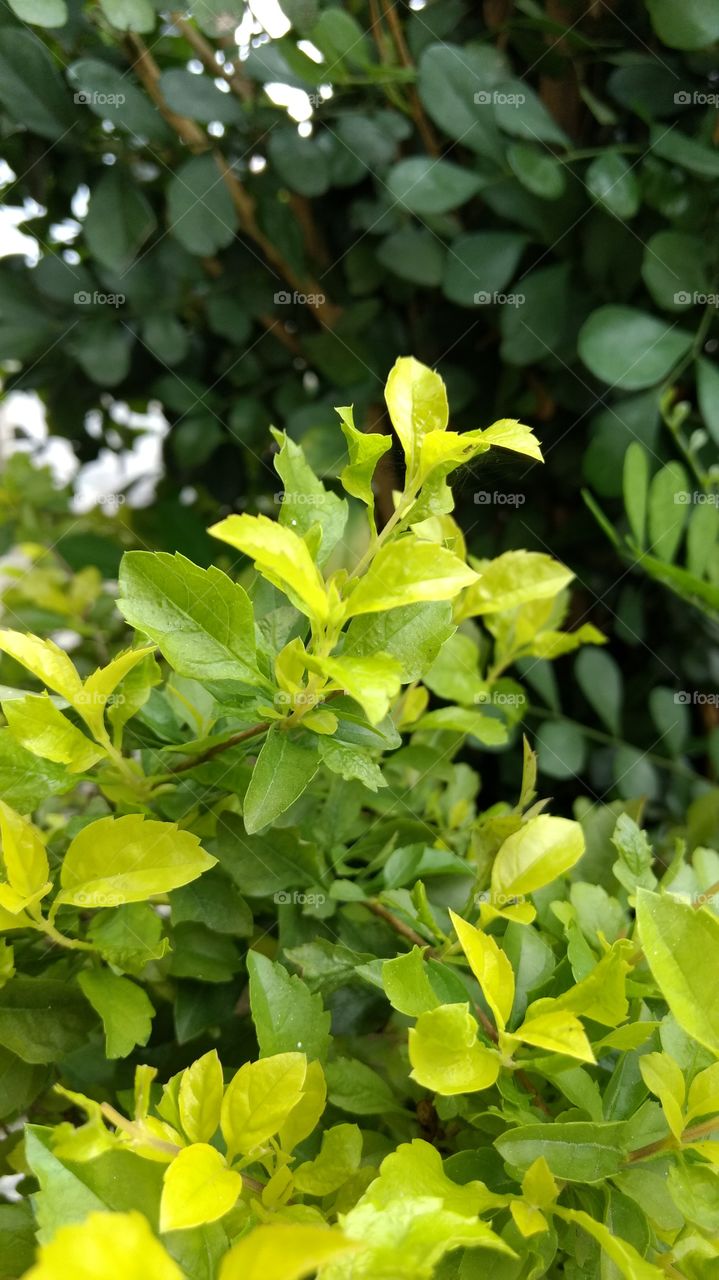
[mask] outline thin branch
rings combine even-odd
[[[425,939],[376,899],[368,899],[361,904],[379,918],[383,920],[400,935],[415,945],[427,950],[430,945]]]
[[[183,761],[178,765],[170,769],[168,775],[162,776],[172,776],[195,768],[205,763],[233,747],[265,732],[270,729],[270,722],[262,722],[233,735],[223,742],[216,744],[202,753]]]
[[[180,13],[172,13],[172,21],[196,53],[208,72],[215,77],[221,77],[227,81],[233,93],[246,103],[251,103],[253,99],[253,89],[249,80],[241,76],[233,64],[233,72],[225,71],[224,53],[222,63],[218,63],[214,46],[205,38],[199,30]]]
[[[440,155],[440,148],[430,122],[427,118],[416,86],[412,84],[408,90],[412,115],[425,148],[434,158]],[[400,61],[404,67],[414,70],[415,65],[406,42],[400,19],[396,9],[395,0],[383,0],[383,9]]]

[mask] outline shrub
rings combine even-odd
[[[719,957],[719,855],[688,827],[688,845],[651,848],[636,805],[580,805],[574,818],[551,815],[536,794],[536,760],[526,741],[516,800],[482,794],[474,759],[512,746],[523,713],[523,686],[507,671],[520,656],[550,659],[603,637],[591,624],[562,630],[570,572],[545,554],[513,551],[488,561],[466,556],[448,477],[495,447],[538,460],[534,433],[514,419],[464,434],[449,430],[446,390],[438,374],[409,357],[397,361],[386,386],[387,407],[406,459],[406,477],[391,519],[378,532],[371,479],[390,437],[357,431],[349,408],[338,410],[350,458],[340,477],[351,504],[323,486],[297,445],[278,432],[279,518],[233,514],[213,526],[211,534],[255,564],[241,578],[169,554],[130,550],[121,564],[118,609],[136,634],[125,649],[117,621],[84,636],[73,659],[49,637],[2,629],[0,649],[34,687],[3,687],[0,750],[2,873],[0,884],[0,1057],[5,1169],[17,1172],[19,1198],[0,1207],[1,1273],[41,1280],[114,1280],[119,1268],[133,1280],[297,1280],[315,1273],[325,1280],[469,1280],[490,1265],[499,1278],[617,1273],[634,1280],[673,1274],[701,1280],[714,1253],[719,1008],[708,982]],[[107,593],[93,580],[84,607],[106,611]]]

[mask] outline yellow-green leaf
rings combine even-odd
[[[340,480],[346,492],[366,503],[371,524],[374,530],[374,493],[372,487],[372,480],[376,466],[380,458],[391,448],[392,440],[390,436],[376,433],[368,433],[358,430],[354,424],[353,410],[350,406],[336,409],[340,417],[341,427],[347,443],[349,461],[340,474]]]
[[[217,1051],[213,1049],[205,1054],[183,1071],[180,1081],[178,1095],[178,1106],[180,1121],[185,1134],[190,1141],[196,1143],[209,1142],[219,1126],[224,1087],[223,1074]]]
[[[277,1055],[254,1062],[245,1063],[236,1074],[226,1090],[221,1110],[221,1124],[229,1155],[250,1153],[263,1145],[282,1128],[302,1096],[307,1070],[307,1059],[303,1053],[292,1052]]]
[[[0,649],[22,665],[52,690],[72,703],[82,687],[81,679],[68,655],[51,640],[3,628],[0,632]]]
[[[583,1210],[565,1208],[557,1206],[554,1211],[561,1218],[580,1227],[598,1242],[603,1250],[614,1263],[625,1280],[664,1280],[667,1271],[646,1261],[631,1244],[612,1233],[607,1226],[595,1219]]]
[[[377,724],[384,718],[389,709],[390,703],[400,690],[402,669],[401,664],[389,655],[381,654],[365,657],[342,656],[338,657],[316,658],[308,654],[306,664],[310,670],[328,677],[332,683],[330,688],[344,689],[348,695],[361,705],[370,723]]]
[[[408,479],[412,479],[419,460],[419,451],[424,435],[431,431],[443,431],[448,424],[449,412],[445,385],[440,375],[413,357],[400,357],[396,362],[389,374],[385,388],[385,399],[392,424],[403,447],[406,459]]]
[[[422,541],[413,534],[408,534],[380,548],[365,575],[359,579],[346,602],[345,611],[347,617],[387,610],[418,602],[451,599],[476,580],[476,574],[461,560],[445,547]]]
[[[195,1143],[181,1151],[165,1171],[160,1208],[160,1228],[162,1232],[186,1229],[218,1220],[233,1208],[242,1190],[242,1176],[229,1168],[223,1155],[213,1147],[204,1143]]]
[[[643,1080],[647,1087],[659,1100],[670,1130],[676,1138],[680,1138],[685,1126],[683,1111],[686,1089],[683,1074],[678,1064],[666,1053],[653,1052],[639,1057],[639,1066]]]
[[[146,1218],[139,1212],[134,1211],[127,1213],[91,1213],[83,1222],[60,1227],[49,1242],[41,1246],[37,1262],[25,1275],[24,1280],[106,1280],[117,1280],[120,1272],[123,1280],[183,1280],[183,1274],[153,1234]]]
[[[154,646],[147,646],[143,648],[131,649],[120,654],[107,665],[98,669],[87,678],[80,693],[76,696],[75,705],[80,715],[96,737],[101,738],[104,733],[104,714],[107,703],[117,687],[125,677],[137,664],[154,651]]]
[[[562,1010],[554,1012],[543,1012],[533,1016],[528,1016],[520,1027],[512,1033],[512,1038],[532,1046],[545,1049],[587,1062],[593,1063],[595,1059],[592,1049],[580,1020],[572,1013]]]
[[[697,909],[672,897],[639,889],[637,895],[637,920],[642,947],[653,976],[677,1021],[688,1034],[719,1056],[719,991],[712,977],[719,969],[719,919],[704,907]]]
[[[262,516],[232,515],[212,526],[208,531],[213,536],[231,545],[252,559],[257,569],[271,582],[287,595],[300,611],[311,617],[323,620],[327,619],[329,607],[325,584],[305,542],[291,529]]]
[[[504,448],[524,455],[538,461],[544,461],[539,443],[531,428],[514,419],[501,419],[482,431],[482,437],[487,445]]]
[[[104,757],[105,751],[87,737],[63,715],[50,699],[47,693],[2,702],[3,711],[14,738],[34,754],[57,763],[65,763],[70,772],[84,772]]]
[[[0,834],[2,838],[2,860],[8,884],[0,885],[0,904],[14,916],[42,898],[50,889],[48,861],[44,844],[39,833],[32,823],[0,800]]]
[[[321,1273],[324,1263],[354,1250],[358,1247],[335,1229],[297,1223],[278,1223],[258,1226],[236,1244],[223,1259],[218,1280],[300,1280],[316,1272]]]
[[[693,1119],[719,1113],[719,1063],[716,1063],[700,1072],[693,1079],[689,1089],[686,1121],[688,1125]]]
[[[149,1039],[155,1010],[144,988],[127,978],[113,973],[108,969],[95,968],[82,971],[77,978],[84,995],[102,1019],[106,1037],[106,1056],[111,1060],[125,1057],[138,1045],[144,1046]]]
[[[477,929],[450,910],[450,916],[462,948],[473,972],[492,1011],[498,1028],[503,1031],[512,1009],[515,990],[514,973],[510,962],[493,937]]]
[[[420,1014],[415,1027],[409,1031],[409,1056],[412,1067],[411,1077],[421,1085],[443,1096],[473,1092],[488,1088],[495,1083],[499,1072],[499,1058],[495,1052],[482,1046],[477,1039],[478,1024],[470,1014],[468,1004],[450,1004]]]
[[[321,1063],[316,1059],[308,1063],[301,1097],[282,1124],[278,1133],[280,1144],[284,1151],[291,1152],[298,1143],[302,1141],[314,1131],[325,1109],[327,1094],[327,1084]]]
[[[535,1207],[547,1209],[555,1202],[559,1194],[559,1188],[544,1156],[539,1156],[526,1171],[522,1179],[522,1191],[526,1201]]]
[[[533,601],[552,599],[562,591],[574,577],[573,573],[559,562],[544,553],[513,549],[492,560],[474,562],[480,578],[463,597],[458,606],[460,619],[508,611]]]
[[[579,822],[547,815],[541,815],[529,820],[503,842],[493,865],[491,880],[492,895],[498,899],[502,896],[519,897],[533,892],[549,884],[576,864],[585,850],[584,836]]]
[[[144,819],[140,814],[130,814],[118,818],[104,817],[83,828],[70,844],[61,869],[62,892],[58,896],[59,901],[85,907],[105,907],[141,901],[187,884],[217,862],[201,849],[198,837],[187,831],[179,830],[176,824]]]

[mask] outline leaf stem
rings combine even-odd
[[[211,760],[220,754],[241,743],[268,731],[271,726],[269,721],[265,721],[232,735],[223,742],[216,744],[194,757],[190,757],[171,769],[165,774],[159,775],[156,781],[162,783],[173,779],[175,775],[192,769]]]

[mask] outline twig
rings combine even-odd
[[[240,75],[235,67],[231,73],[225,70],[224,53],[222,63],[218,63],[215,54],[216,50],[197,28],[178,12],[172,14],[172,21],[197,54],[200,60],[211,75],[224,78],[232,90],[243,102],[250,103],[254,97],[251,83]]]
[[[221,743],[216,744],[199,755],[189,758],[169,770],[169,777],[190,770],[214,758],[225,751],[266,731],[270,728],[270,722],[261,722],[256,725],[235,734]]]
[[[440,148],[432,128],[425,114],[416,86],[412,84],[408,90],[412,115],[427,152],[435,157],[439,156]],[[382,0],[383,9],[400,61],[405,68],[414,69],[414,63],[405,40],[403,29],[396,8],[396,0]]]
[[[379,918],[383,920],[400,935],[412,943],[424,949],[428,948],[430,944],[420,935],[376,899],[368,899],[361,904]]]

